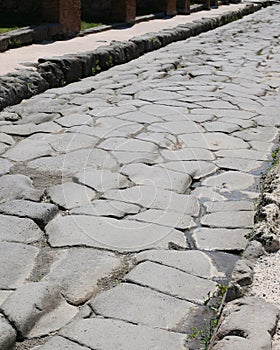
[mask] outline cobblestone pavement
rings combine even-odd
[[[0,310],[0,346],[2,350],[11,349],[17,339],[16,349],[57,350],[167,349],[172,350],[200,348],[192,342],[192,327],[201,327],[208,316],[204,302],[227,281],[233,265],[247,244],[246,236],[253,226],[254,201],[258,194],[259,175],[269,164],[272,150],[278,140],[280,68],[280,7],[273,6],[224,27],[146,55],[132,62],[60,89],[53,89],[0,113],[0,219],[1,225],[0,242]]]

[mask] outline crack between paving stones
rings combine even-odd
[[[75,339],[73,339],[69,337],[62,335],[58,335],[59,337],[64,338],[67,340],[69,340],[69,341],[81,346],[85,348],[85,350],[87,349],[92,350],[104,350],[101,348],[95,348],[89,347],[89,346],[82,343]]]
[[[17,328],[15,322],[11,320],[8,316],[4,311],[1,306],[0,304],[0,312],[8,322],[13,329],[15,330],[16,334],[16,338],[17,340],[24,339],[20,332]]]
[[[140,284],[142,283],[138,282],[128,279],[123,279],[125,280],[121,281],[130,284],[135,285],[146,288],[164,295],[177,299],[187,302],[188,302],[197,306],[203,306],[203,301],[201,304],[200,302],[189,299],[183,298],[182,297],[173,295],[167,292],[162,291],[158,289],[145,284]]]

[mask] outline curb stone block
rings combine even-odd
[[[30,44],[33,42],[33,30],[31,29],[23,29],[25,30],[16,31],[10,34],[9,37],[9,47],[12,48]]]
[[[9,45],[9,38],[10,37],[6,36],[1,35],[0,38],[0,52],[3,52],[7,50]]]
[[[263,299],[254,297],[245,297],[229,303],[225,307],[221,317],[222,322],[217,332],[217,341],[212,350],[251,349],[258,350],[267,349],[271,349],[271,337],[274,334],[279,316],[279,309],[275,306],[264,301]]]
[[[62,71],[58,66],[57,64],[50,62],[42,62],[44,63],[40,63],[37,69],[38,72],[47,83],[49,87],[45,89],[47,90],[49,88],[56,88],[62,86],[62,83],[64,79],[64,75]],[[8,104],[4,105],[7,106],[7,105]]]

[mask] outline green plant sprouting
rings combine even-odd
[[[211,320],[205,321],[201,328],[195,327],[192,328],[192,332],[189,336],[189,340],[199,339],[201,346],[200,350],[207,350],[210,343],[211,339],[218,324],[220,317],[220,310],[223,299],[227,291],[228,287],[222,284],[218,284],[217,289],[213,294],[208,293],[208,297],[203,304],[208,307],[215,315],[209,319]]]

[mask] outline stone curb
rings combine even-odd
[[[18,104],[23,100],[46,91],[47,89],[61,87],[84,78],[91,76],[108,69],[116,65],[126,63],[141,56],[146,53],[156,50],[173,42],[179,41],[219,27],[253,13],[264,7],[271,5],[271,0],[266,0],[257,4],[248,4],[242,9],[228,12],[213,18],[205,18],[169,29],[165,29],[154,33],[149,33],[121,42],[114,42],[109,45],[101,47],[91,52],[87,52],[79,54],[66,55],[59,57],[39,59],[34,71],[24,69],[17,72],[8,74],[0,77],[0,111],[7,106]]]
[[[269,170],[262,184],[263,188],[262,192],[258,201],[258,207],[255,216],[255,225],[247,246],[240,260],[235,265],[225,298],[225,304],[222,311],[218,325],[214,333],[210,343],[209,350],[214,350],[253,349],[257,350],[266,349],[271,349],[271,342],[276,330],[277,324],[280,318],[280,309],[258,297],[246,297],[248,289],[253,282],[254,270],[254,262],[260,257],[265,254],[278,251],[280,248],[280,238],[277,234],[280,218],[280,165]]]
[[[51,40],[63,34],[63,29],[61,24],[55,23],[47,23],[42,25],[26,27],[3,34],[0,35],[0,52],[6,51],[10,49],[41,42],[48,40]]]

